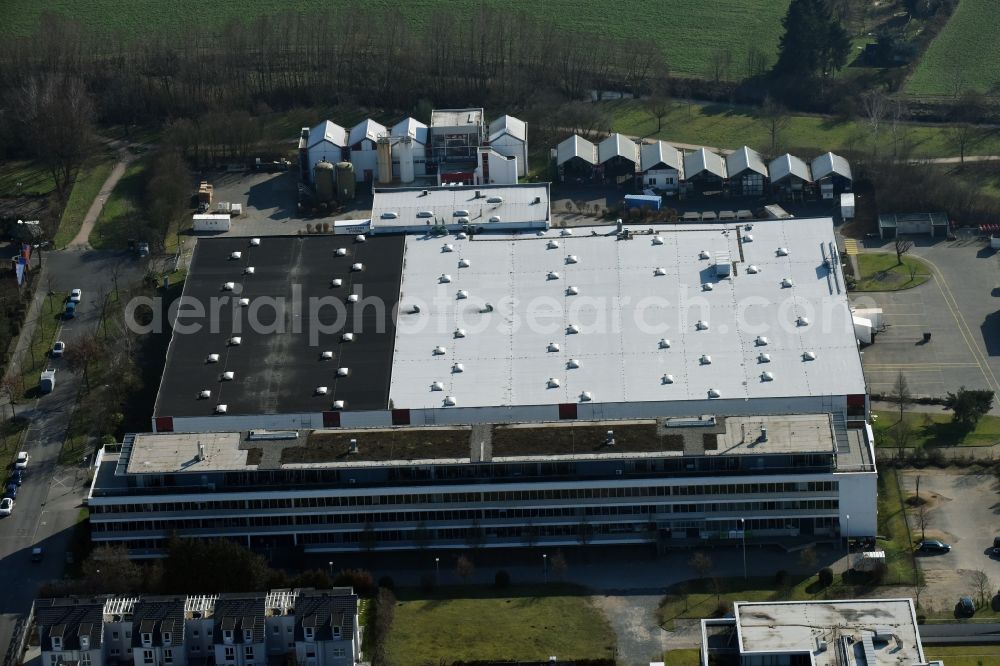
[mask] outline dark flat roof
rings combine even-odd
[[[359,244],[352,236],[261,237],[259,246],[252,246],[248,238],[203,239],[198,241],[184,288],[185,301],[199,301],[207,314],[211,312],[213,299],[222,304],[215,319],[186,317],[181,323],[201,322],[200,330],[185,333],[176,326],[172,336],[154,412],[156,416],[212,416],[218,404],[227,404],[227,414],[313,413],[331,409],[335,400],[345,400],[347,410],[385,409],[387,405],[395,332],[394,309],[398,300],[404,245],[403,236],[380,236]],[[355,318],[355,306],[347,303],[339,320],[335,306],[310,307],[311,299],[335,298],[344,303],[350,293],[359,293],[362,299],[374,298],[384,303],[386,316],[378,317],[370,306]],[[285,301],[286,308],[280,317],[262,296]],[[309,344],[317,321],[329,330],[315,336],[319,344]],[[248,324],[252,310],[265,330],[254,331]],[[340,343],[343,332],[355,332],[355,341]],[[232,292],[222,290],[225,282],[235,282],[238,288]],[[240,298],[250,298],[250,307],[233,306]],[[348,377],[335,376],[339,367],[350,368]],[[225,371],[235,372],[233,381],[220,381]],[[333,360],[321,360],[321,351],[333,351]],[[234,334],[242,338],[238,347],[228,344]],[[205,361],[212,352],[220,356],[217,364]],[[318,386],[328,386],[327,395],[315,395]],[[198,399],[201,390],[211,390],[211,398]],[[352,272],[353,263],[363,263],[364,271]],[[331,287],[334,278],[343,279],[342,287]],[[337,248],[346,248],[347,256],[335,256]],[[240,259],[231,258],[232,252],[242,252]],[[253,274],[243,273],[248,265],[254,268]],[[376,318],[382,321],[381,331],[375,327]]]

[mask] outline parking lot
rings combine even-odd
[[[1000,290],[998,256],[980,241],[968,239],[951,242],[916,239],[918,243],[910,252],[930,262],[936,278],[916,288],[905,291],[852,294],[852,302],[863,307],[882,307],[885,313],[886,330],[877,334],[875,344],[864,349],[864,364],[871,391],[875,393],[888,393],[899,372],[903,372],[914,395],[941,396],[962,386],[994,390],[1000,396],[1000,317],[998,313]],[[924,331],[932,334],[931,340],[924,345],[922,338]],[[891,246],[879,244],[874,249],[891,252]]]
[[[908,470],[900,475],[905,496],[915,496],[917,478],[920,478],[921,497],[930,500],[925,508],[926,538],[939,539],[952,545],[952,551],[940,555],[922,554],[917,558],[925,574],[930,594],[945,607],[956,602],[959,595],[974,593],[971,584],[971,571],[983,571],[990,576],[994,591],[1000,586],[1000,558],[992,557],[989,552],[994,536],[1000,535],[1000,490],[995,476],[982,474],[964,474],[959,470]],[[919,517],[915,511],[910,515],[910,526],[919,540],[920,534]]]

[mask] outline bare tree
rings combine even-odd
[[[745,67],[744,76],[748,79],[764,74],[768,70],[769,64],[769,59],[765,51],[759,45],[753,44],[748,47],[745,62]]]
[[[908,109],[904,101],[898,100],[894,100],[890,105],[889,117],[890,119],[890,129],[893,145],[893,159],[897,159],[900,155],[900,148],[906,133],[907,127],[903,121],[908,115]]]
[[[894,241],[894,248],[897,258],[897,265],[901,265],[903,256],[912,249],[913,245],[912,241],[897,235]]]
[[[73,372],[82,371],[86,390],[91,390],[91,370],[95,364],[99,364],[107,358],[105,345],[101,343],[93,333],[81,338],[65,349],[64,360],[68,368]]]
[[[7,399],[9,403],[11,414],[11,419],[16,418],[15,407],[15,401],[19,385],[18,380],[13,376],[17,373],[13,373],[0,379],[0,395]]]
[[[992,588],[990,578],[988,574],[981,570],[977,570],[972,573],[972,582],[974,586],[974,591],[976,595],[977,607],[985,607],[990,599]]]
[[[689,567],[702,579],[707,578],[714,568],[714,564],[710,556],[700,551],[694,553],[688,561]]]
[[[669,113],[671,106],[671,100],[669,94],[669,88],[666,79],[666,75],[664,72],[662,78],[658,76],[654,81],[650,95],[643,100],[643,105],[650,114],[657,122],[657,135],[662,131],[663,120]]]
[[[550,563],[554,576],[559,577],[564,576],[568,569],[568,564],[561,550],[557,550],[550,559]]]
[[[759,118],[765,127],[770,139],[770,155],[773,156],[777,155],[783,133],[790,123],[790,117],[786,108],[781,104],[770,96],[766,96],[761,107]]]
[[[815,548],[811,546],[809,546],[802,550],[799,557],[799,561],[803,568],[810,572],[814,571],[818,561],[818,557]]]
[[[455,567],[455,575],[465,582],[475,574],[475,567],[472,561],[464,555],[460,555],[457,560]]]
[[[876,88],[865,93],[861,97],[861,105],[867,122],[872,134],[872,154],[876,156],[878,155],[880,133],[882,122],[889,111],[890,103],[889,99],[884,90],[880,88]]]
[[[722,80],[729,78],[733,58],[731,49],[728,47],[717,49],[711,53],[709,63],[708,74],[708,78],[718,85]]]
[[[926,539],[926,528],[927,524],[926,507],[926,502],[922,497],[920,493],[920,485],[921,477],[918,475],[916,482],[916,494],[915,498],[918,506],[918,520],[921,531],[921,540]]]
[[[910,391],[906,377],[902,372],[899,372],[895,381],[891,392],[891,396],[893,400],[897,405],[900,423],[904,419],[906,409],[912,401],[912,395]]]

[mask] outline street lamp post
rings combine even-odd
[[[435,557],[435,584],[439,583],[439,565],[440,559],[439,557]]]
[[[847,553],[847,567],[848,571],[851,568],[850,561],[849,529],[850,514],[845,514],[846,521],[845,528],[845,541]]]
[[[333,574],[333,561],[328,561],[328,564],[329,572],[332,580]]]
[[[543,579],[546,584],[547,582],[547,554],[543,553],[542,555],[543,561]]]
[[[747,557],[746,548],[746,537],[745,533],[746,529],[745,519],[741,518],[739,520],[742,542],[743,560],[744,576],[745,580],[748,579]]]

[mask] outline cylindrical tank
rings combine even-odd
[[[335,185],[334,166],[332,163],[322,160],[315,165],[315,189],[319,203],[329,203],[333,201],[336,194]]]
[[[403,183],[412,183],[415,178],[414,173],[413,150],[413,141],[408,137],[404,137],[401,141],[398,148],[400,181]]]
[[[349,162],[338,162],[335,169],[337,190],[336,195],[338,201],[342,203],[353,201],[355,197],[356,182],[355,181],[353,164]]]
[[[392,159],[391,154],[392,144],[388,138],[380,138],[377,144],[377,163],[378,179],[380,183],[389,184],[392,182]]]

